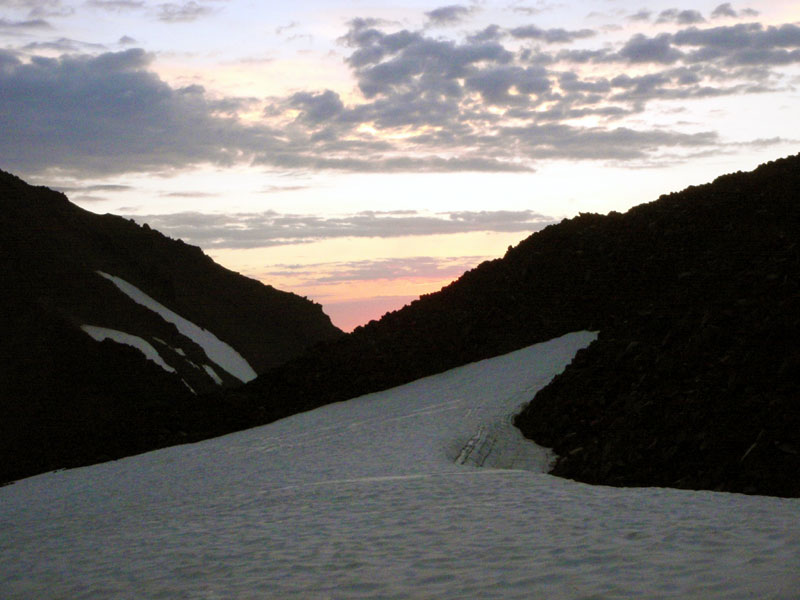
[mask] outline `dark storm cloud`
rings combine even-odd
[[[461,5],[447,5],[425,13],[428,18],[429,24],[436,26],[442,26],[455,24],[467,18],[474,10],[474,8]]]
[[[270,211],[260,213],[228,214],[181,213],[161,215],[132,216],[137,222],[145,222],[166,234],[206,248],[251,248],[303,243],[335,238],[388,238],[421,235],[449,234],[481,231],[522,233],[536,231],[554,222],[553,218],[529,211],[487,211],[473,212],[465,211],[427,215],[412,211],[386,212],[369,211],[340,217],[325,217],[317,215],[284,214]]]

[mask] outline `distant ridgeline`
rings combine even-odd
[[[209,391],[238,385],[302,352],[313,343],[342,336],[318,305],[223,269],[198,249],[117,216],[92,214],[70,203],[64,195],[45,188],[31,186],[0,170],[0,371],[0,482],[55,468],[75,466],[128,455],[188,438],[182,424]]]
[[[390,387],[584,328],[601,332],[597,341],[578,355],[572,365],[541,392],[516,420],[525,434],[561,455],[554,473],[588,482],[618,485],[655,485],[800,496],[800,249],[800,155],[769,163],[752,172],[731,174],[619,214],[583,214],[534,234],[496,260],[485,262],[448,286],[347,335],[334,336],[270,370],[247,384],[195,397],[184,403],[159,403],[142,436],[138,448],[190,441],[260,424],[319,406]],[[95,270],[118,278],[165,305],[170,294],[146,286],[137,271],[95,262],[88,267],[94,285],[115,286]],[[99,344],[59,316],[59,308],[43,295],[35,309],[51,317],[49,328],[60,327],[86,344]],[[108,422],[116,420],[115,405],[99,398],[90,410],[107,411]],[[201,319],[183,305],[169,307],[182,317],[204,326]],[[44,410],[41,420],[49,425],[63,417],[51,415]],[[189,345],[159,336],[173,350]],[[235,339],[208,328],[238,350]],[[169,375],[152,361],[143,361],[151,369]],[[19,310],[31,304],[13,299]],[[138,354],[142,351],[103,341]]]

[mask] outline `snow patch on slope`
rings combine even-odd
[[[202,348],[211,360],[233,376],[245,383],[254,379],[257,375],[250,365],[239,353],[226,343],[220,340],[212,333],[200,327],[164,306],[135,286],[118,277],[97,270],[98,274],[112,282],[117,288],[137,303],[157,313],[165,320],[175,325],[180,333],[192,340]]]
[[[223,381],[216,372],[210,365],[204,364],[203,368],[210,378],[219,386],[223,385]]]
[[[110,339],[118,343],[129,345],[141,351],[147,359],[152,360],[166,371],[174,374],[176,370],[167,364],[162,358],[156,349],[148,342],[139,336],[116,330],[102,327],[87,325],[82,325],[81,329],[97,341],[102,341],[106,339]]]

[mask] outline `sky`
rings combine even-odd
[[[0,0],[0,169],[65,192],[75,204],[94,212],[120,214],[196,245],[226,267],[320,303],[338,327],[349,330],[439,288],[549,224],[585,212],[620,211],[725,174],[798,152],[800,127],[800,5],[794,0],[743,3],[691,2],[472,0],[456,3],[409,0],[401,5],[380,0],[261,2],[249,0]]]

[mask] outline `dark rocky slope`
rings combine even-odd
[[[582,481],[614,485],[648,485],[800,496],[800,224],[800,158],[793,157],[762,166],[753,173],[737,173],[633,209],[626,216],[589,218],[576,236],[588,252],[603,252],[610,264],[625,265],[626,273],[594,268],[583,276],[605,282],[597,291],[605,314],[598,341],[579,354],[567,370],[537,395],[516,421],[525,434],[543,445],[552,446],[561,457],[553,473]]]
[[[210,331],[241,354],[258,373],[273,368],[317,342],[344,335],[331,324],[321,307],[297,296],[271,288],[220,267],[198,249],[117,216],[92,214],[70,203],[64,195],[48,189],[30,186],[12,175],[0,172],[0,436],[0,482],[45,470],[122,456],[182,440],[180,422],[206,400],[195,397],[181,379],[200,394],[218,387],[200,365],[211,364],[227,387],[242,383],[207,356],[203,349],[150,309],[137,304],[96,271],[102,271],[123,278],[186,319]],[[96,342],[79,327],[93,325],[133,334],[150,343],[177,373],[168,373],[134,348],[111,341]]]

